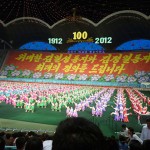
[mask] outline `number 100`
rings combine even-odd
[[[88,35],[88,33],[86,31],[82,32],[78,31],[80,32],[73,32],[73,40],[87,39]]]

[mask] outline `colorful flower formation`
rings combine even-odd
[[[90,81],[105,82],[109,82],[126,83],[135,83],[150,82],[150,72],[140,71],[135,71],[134,75],[122,74],[115,76],[114,75],[114,74],[105,75],[101,76],[97,74],[88,75],[86,74],[72,74],[54,73],[48,72],[43,74],[42,72],[34,72],[26,69],[24,70],[17,70],[17,66],[11,65],[7,66],[6,65],[0,73],[0,76],[6,76],[12,78],[26,78],[43,79],[54,79],[58,80],[79,81]]]

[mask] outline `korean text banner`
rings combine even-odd
[[[150,72],[150,53],[148,52],[135,52],[104,54],[75,54],[61,53],[39,52],[16,51],[10,51],[7,58],[5,62],[5,66],[13,65],[16,66],[17,70],[29,70],[35,72],[40,72],[43,74],[47,72],[53,73],[74,74],[84,74],[91,75],[96,74],[101,75],[101,76],[105,74],[106,75],[112,74],[116,76],[124,73],[125,74],[132,75],[134,74],[136,70],[141,71]]]

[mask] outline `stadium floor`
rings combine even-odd
[[[52,133],[55,132],[56,127],[60,121],[66,118],[66,111],[64,107],[61,112],[51,111],[50,107],[44,108],[39,108],[35,107],[35,112],[33,113],[29,112],[25,112],[25,110],[20,108],[14,108],[12,105],[6,104],[3,102],[1,103],[0,104],[0,125],[1,129],[9,129],[7,128],[13,129],[26,130],[30,130],[41,131],[39,130],[50,132]],[[82,112],[83,111],[79,112],[79,117],[84,117],[92,121],[98,125],[106,136],[116,135],[115,134],[115,133],[121,131],[121,126],[122,122],[118,122],[114,121],[112,116],[110,116],[110,113],[114,110],[110,107],[107,107],[106,111],[103,115],[103,117],[92,117],[91,115],[91,111],[90,109],[86,109],[86,111]],[[128,125],[126,126],[130,126],[134,127],[135,131],[140,132],[142,127],[142,126],[138,124],[137,116],[133,114],[134,115],[129,116],[129,123],[125,123]],[[150,97],[150,92],[148,91],[140,91],[143,93],[147,96]],[[116,92],[115,91],[109,103],[112,103],[113,99],[114,95],[115,97]],[[127,96],[127,105],[129,108],[130,104],[130,103]]]

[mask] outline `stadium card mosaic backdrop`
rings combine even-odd
[[[37,78],[68,80],[86,81],[87,80],[105,82],[137,82],[139,83],[144,82],[148,82],[150,79],[150,52],[134,52],[103,54],[76,54],[60,53],[40,52],[18,51],[9,51],[8,55],[2,70],[1,71],[1,76],[4,76],[16,78],[34,78],[39,79]]]

